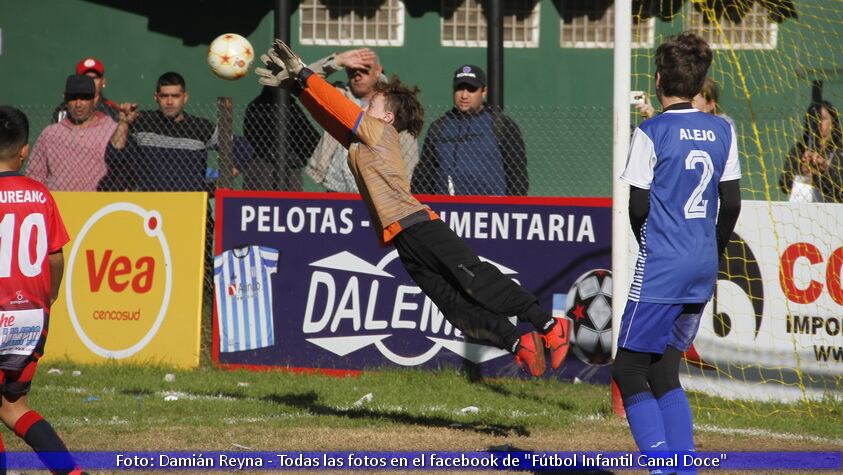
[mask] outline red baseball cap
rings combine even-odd
[[[76,74],[83,75],[90,71],[94,71],[96,73],[100,76],[104,76],[104,67],[103,63],[99,60],[93,57],[86,57],[79,62],[76,66]]]

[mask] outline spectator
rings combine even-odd
[[[383,68],[376,53],[368,48],[362,48],[328,56],[308,66],[310,70],[324,78],[341,69],[345,69],[348,79],[348,83],[334,83],[334,86],[348,98],[364,109],[373,95],[375,85],[379,82],[386,83],[387,79],[383,72]],[[346,164],[348,153],[331,135],[325,132],[319,142],[305,169],[307,174],[329,191],[357,193],[358,190],[352,174]],[[419,160],[417,140],[409,132],[403,131],[398,135],[408,177],[412,175],[414,169]]]
[[[716,115],[726,120],[733,126],[735,125],[733,120],[725,114],[723,114],[719,104],[719,86],[712,78],[706,77],[701,91],[692,99],[692,105],[700,111]]]
[[[420,163],[413,178],[413,193],[464,195],[526,195],[528,190],[527,160],[524,142],[517,124],[503,113],[485,106],[486,88],[485,75],[482,69],[473,65],[465,65],[455,70],[453,81],[453,97],[454,107],[431,125],[423,145]]]
[[[119,112],[119,105],[103,96],[102,91],[106,86],[105,70],[102,62],[93,57],[86,57],[79,62],[76,66],[76,75],[89,75],[94,81],[96,91],[95,102],[97,111],[104,113],[117,123]],[[67,114],[67,104],[64,102],[54,109],[52,121],[55,123],[60,122]]]
[[[190,98],[184,78],[176,72],[166,72],[158,78],[154,98],[158,105],[158,110],[137,112],[135,103],[122,104],[117,127],[108,148],[109,175],[102,189],[133,189],[139,191],[206,191],[207,150],[218,146],[218,131],[214,124],[207,120],[188,114],[184,109]],[[235,161],[239,163],[250,154],[249,146],[240,139],[234,142]],[[239,173],[235,166],[234,175]]]
[[[784,162],[783,170],[779,178],[779,186],[782,191],[789,194],[790,201],[799,202],[843,202],[843,137],[837,109],[828,101],[822,101],[809,108],[806,114],[803,136],[791,149]]]
[[[715,81],[709,77],[706,77],[702,89],[692,100],[693,107],[703,112],[716,115],[726,120],[733,126],[735,125],[733,120],[728,116],[722,113],[719,106],[719,87]],[[641,116],[646,119],[653,118],[657,113],[651,103],[648,95],[645,95],[644,103],[635,106]]]
[[[657,113],[651,102],[649,93],[644,93],[644,102],[636,104],[635,107],[639,114],[643,119],[648,119],[654,117]],[[635,126],[633,124],[633,131]]]
[[[259,95],[246,107],[243,129],[245,137],[254,149],[254,156],[249,165],[244,171],[244,188],[252,190],[271,190],[302,191],[301,170],[313,152],[321,136],[308,120],[297,103],[291,101],[286,117],[283,154],[279,147],[280,115],[272,87],[264,87]]]
[[[112,135],[117,127],[116,123],[103,113],[96,110],[94,80],[86,75],[72,75],[67,78],[65,90],[65,100],[68,115],[59,122],[46,127],[36,141],[26,172],[26,175],[47,185],[51,190],[68,191],[96,191],[98,184],[107,171],[105,160],[106,148]]]

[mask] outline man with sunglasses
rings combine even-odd
[[[527,164],[525,146],[520,130],[515,122],[500,111],[486,106],[485,102],[487,90],[485,72],[475,65],[468,64],[458,67],[453,76],[453,99],[454,107],[431,125],[423,145],[420,162],[413,176],[412,189],[413,193],[460,195],[526,195],[528,190]]]
[[[318,60],[307,68],[325,79],[336,71],[345,70],[348,82],[334,82],[333,85],[346,97],[365,109],[374,93],[376,84],[380,82],[386,83],[387,79],[377,54],[369,48],[359,48],[335,54]],[[323,185],[327,191],[357,193],[358,191],[354,178],[347,165],[348,151],[326,131],[320,139],[307,165],[305,171],[314,181]],[[419,160],[418,147],[416,138],[405,130],[398,134],[407,176],[412,176],[415,167]]]

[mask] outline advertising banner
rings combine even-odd
[[[224,365],[277,366],[337,371],[354,371],[388,366],[432,368],[480,364],[484,375],[519,375],[512,354],[481,341],[468,341],[443,316],[406,273],[393,246],[380,247],[367,210],[358,195],[330,193],[265,193],[221,190],[216,196],[216,225],[214,360]],[[422,198],[478,255],[536,294],[542,307],[558,316],[570,315],[578,342],[561,371],[546,373],[552,377],[608,382],[608,366],[611,345],[610,200],[602,198],[497,198],[428,196]],[[532,327],[519,322],[519,330],[528,331]]]
[[[64,249],[65,273],[59,298],[52,308],[45,359],[64,357],[81,362],[98,362],[108,359],[161,363],[184,367],[198,366],[207,201],[206,193],[96,193],[56,192],[54,195],[71,239]]]
[[[744,201],[740,217],[720,269],[715,297],[705,311],[694,346],[701,359],[709,365],[709,370],[690,369],[683,381],[686,387],[731,397],[779,400],[801,400],[806,397],[820,398],[843,390],[843,290],[841,286],[841,267],[843,263],[843,205],[832,204]]]

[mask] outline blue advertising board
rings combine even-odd
[[[448,322],[407,275],[393,246],[380,247],[368,213],[358,194],[259,192],[220,190],[216,196],[214,359],[220,365],[314,369],[327,372],[351,372],[384,367],[440,368],[473,365],[485,376],[520,376],[511,354],[484,342],[468,340]],[[547,377],[608,383],[611,346],[611,200],[603,198],[476,197],[420,196],[481,257],[537,295],[541,306],[555,315],[571,318],[575,343],[562,369],[548,370]],[[532,327],[511,318],[525,332]]]

